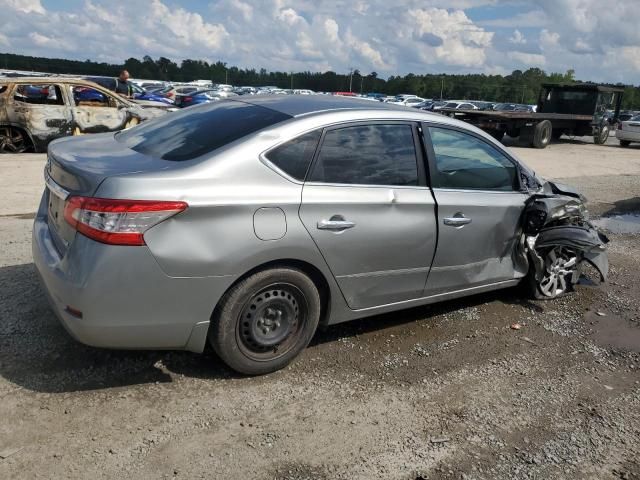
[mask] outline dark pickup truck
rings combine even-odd
[[[536,112],[463,110],[441,109],[440,113],[451,116],[475,125],[501,141],[505,134],[511,137],[518,137],[527,144],[536,148],[545,148],[552,139],[557,139],[563,134],[578,136],[593,135],[595,144],[602,144],[607,141],[612,125],[617,122],[624,90],[620,88],[590,84],[544,84],[541,89]]]

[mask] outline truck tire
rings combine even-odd
[[[594,136],[594,143],[597,145],[603,145],[608,139],[610,131],[610,129],[608,125],[604,125],[600,128],[595,131]]]
[[[553,129],[552,124],[549,120],[543,120],[536,125],[533,134],[532,145],[534,148],[543,149],[550,143],[552,136]]]

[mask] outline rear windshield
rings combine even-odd
[[[138,152],[171,161],[186,161],[210,152],[247,135],[293,117],[271,109],[236,101],[221,101],[188,108],[179,112],[170,113],[157,119],[116,134],[117,141]]]

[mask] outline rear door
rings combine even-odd
[[[116,97],[95,88],[85,85],[78,84],[68,86],[68,91],[72,104],[72,111],[75,125],[74,128],[74,134],[95,133],[120,130],[126,127],[129,120],[129,116],[126,108],[119,108],[120,102]]]
[[[429,159],[429,168],[434,195],[438,206],[438,246],[424,295],[430,295],[485,285],[521,277],[527,272],[519,271],[514,256],[519,235],[521,216],[528,194],[521,192],[517,164],[505,153],[483,138],[461,130],[424,124],[424,133]]]
[[[72,119],[69,105],[65,101],[62,90],[59,85],[43,82],[44,83],[25,84],[19,83],[15,85],[6,106],[8,121],[28,130],[34,138],[41,142],[46,143],[56,138],[62,137],[70,134]]]
[[[410,123],[386,122],[350,124],[328,129],[324,132],[319,149],[303,189],[300,217],[325,259],[350,307],[359,309],[417,298],[422,294],[435,249],[436,235],[435,208],[433,197],[425,182],[424,163],[418,147],[418,126]]]

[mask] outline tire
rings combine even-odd
[[[608,125],[603,125],[602,128],[597,131],[594,135],[594,143],[598,145],[603,145],[608,139],[610,131],[610,129]]]
[[[534,148],[543,149],[550,143],[552,136],[553,129],[552,128],[552,123],[548,120],[543,120],[536,125],[533,134],[532,145]]]
[[[22,153],[31,149],[31,143],[28,137],[21,129],[9,126],[0,126],[0,153]]]
[[[565,295],[573,290],[573,285],[571,281],[571,277],[577,267],[578,260],[576,252],[566,247],[554,247],[538,253],[544,258],[545,270],[543,277],[540,281],[536,280],[534,269],[531,268],[526,280],[526,284],[528,291],[530,297],[537,300],[552,300],[561,297]]]
[[[619,142],[620,146],[625,148],[630,146],[631,142],[626,140],[620,140]]]
[[[214,313],[209,331],[209,342],[220,358],[232,369],[242,374],[251,375],[260,375],[276,371],[288,365],[310,342],[319,323],[321,311],[321,302],[318,290],[313,281],[303,272],[294,268],[283,267],[269,269],[255,273],[237,283],[224,295],[218,307]]]

